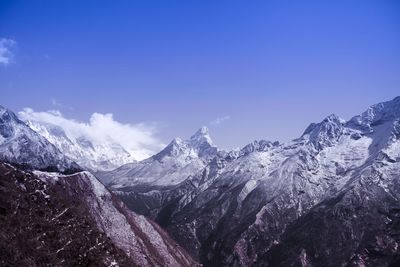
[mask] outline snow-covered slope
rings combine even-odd
[[[23,122],[11,111],[1,106],[0,107],[0,158],[1,160],[13,163],[30,166],[36,169],[50,169],[62,171],[72,171],[80,168],[79,166],[63,154],[45,138],[34,131]]]
[[[396,219],[400,205],[399,173],[400,168],[400,97],[372,106],[365,112],[346,122],[335,115],[330,115],[321,122],[310,125],[301,137],[285,144],[262,141],[253,142],[239,151],[216,153],[205,162],[189,172],[185,171],[187,164],[178,165],[172,164],[158,166],[155,162],[182,156],[179,140],[172,143],[159,155],[152,157],[149,165],[124,166],[122,176],[115,172],[106,180],[130,208],[153,218],[169,231],[180,244],[185,244],[190,252],[206,266],[236,265],[245,266],[255,265],[260,266],[343,266],[347,265],[386,266],[399,262],[400,252],[397,248],[400,238],[397,234],[400,221]],[[375,217],[381,223],[367,223]],[[307,237],[314,242],[306,242]],[[157,182],[160,176],[163,182]]]
[[[113,188],[129,187],[142,185],[163,186],[169,186],[178,184],[187,178],[205,167],[208,162],[218,153],[218,149],[213,144],[206,127],[202,127],[188,140],[183,140],[176,138],[165,148],[162,151],[148,159],[135,163],[128,164],[120,167],[110,172],[99,172],[98,175],[101,180]]]
[[[81,166],[90,170],[99,171],[111,170],[125,164],[135,162],[134,157],[120,145],[110,140],[106,142],[92,142],[90,139],[83,135],[76,136],[68,133],[59,125],[38,121],[31,117],[24,117],[23,120],[35,131],[44,137],[66,155],[75,161]]]

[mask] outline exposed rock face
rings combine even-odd
[[[320,123],[310,125],[301,137],[287,144],[272,143],[266,141],[254,142],[239,151],[214,153],[214,158],[204,161],[204,166],[184,172],[184,166],[163,167],[162,176],[151,167],[142,169],[139,176],[135,165],[132,170],[126,165],[123,172],[131,174],[118,177],[117,173],[112,174],[113,179],[105,180],[130,208],[153,218],[171,233],[180,244],[185,244],[192,255],[206,266],[396,266],[399,262],[399,205],[400,142],[399,138],[400,97],[393,100],[375,105],[362,114],[346,122],[334,115],[329,116]],[[169,153],[169,158],[178,158],[181,153]],[[161,177],[164,182],[146,184],[146,181],[156,181]],[[188,161],[185,166],[192,164],[192,158],[185,157]],[[168,183],[172,176],[175,182]]]
[[[5,266],[196,266],[195,262],[158,226],[144,217],[136,214],[127,209],[121,201],[113,195],[89,172],[81,172],[69,175],[36,171],[32,172],[23,171],[4,163],[0,163],[0,234],[0,265]]]

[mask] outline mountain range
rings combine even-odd
[[[239,150],[227,152],[213,148],[204,154],[200,148],[213,146],[207,130],[203,128],[193,136],[203,141],[192,143],[193,137],[186,141],[174,140],[164,150],[147,160],[123,166],[113,171],[99,174],[99,178],[115,193],[122,198],[129,208],[154,220],[170,233],[179,244],[184,245],[194,258],[206,266],[396,266],[399,262],[400,203],[399,199],[400,149],[400,96],[390,101],[373,105],[360,115],[345,121],[334,115],[327,116],[322,122],[310,124],[299,138],[287,143],[272,142],[263,140],[253,142]]]
[[[0,188],[1,192],[0,203],[0,266],[197,266],[197,263],[156,224],[146,218],[131,211],[91,173],[85,170],[66,156],[45,138],[34,131],[10,110],[0,107]]]
[[[109,160],[127,155],[116,148],[108,158],[93,156],[99,149],[85,151],[85,142],[67,139],[58,127],[23,121],[6,108],[0,108],[0,150],[2,185],[1,217],[2,235],[1,243],[2,255],[1,262],[34,263],[39,266],[43,260],[51,265],[70,265],[72,260],[108,265],[115,262],[120,265],[193,266],[198,262],[206,266],[400,266],[400,260],[400,141],[400,96],[392,100],[371,106],[364,112],[346,121],[335,115],[329,115],[322,122],[310,124],[301,136],[287,143],[274,142],[263,140],[255,141],[238,150],[228,151],[221,150],[213,143],[207,128],[203,127],[187,140],[176,138],[160,152],[142,161]],[[19,226],[27,230],[19,235],[10,236],[16,221],[21,222]],[[44,233],[53,233],[60,223],[65,235],[58,233],[43,237]],[[40,255],[23,262],[39,246]],[[27,248],[21,244],[20,237],[32,241]],[[81,234],[91,229],[84,242]],[[85,228],[79,224],[83,217],[87,222]],[[80,249],[67,247],[75,242]],[[78,246],[86,242],[87,246]]]
[[[58,125],[52,122],[39,120],[34,116],[30,116],[30,112],[20,112],[19,114],[21,118],[30,128],[44,137],[67,156],[86,169],[94,171],[104,171],[111,170],[128,163],[135,162],[135,158],[119,144],[111,139],[97,141],[82,133],[76,133],[72,134],[61,125]]]

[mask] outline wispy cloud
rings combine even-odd
[[[63,104],[59,102],[54,98],[53,99],[52,97],[51,102],[54,107],[61,107],[59,108],[63,107]]]
[[[219,125],[227,120],[231,119],[230,118],[230,117],[228,114],[227,116],[219,117],[210,122],[211,125]]]
[[[51,104],[55,109],[66,110],[66,109],[72,111],[70,110],[74,110],[74,108],[70,106],[64,104],[58,101],[57,99],[53,98],[51,100]]]
[[[0,65],[8,66],[13,60],[14,55],[13,54],[13,49],[15,48],[16,44],[16,43],[14,40],[5,38],[0,38]]]
[[[135,124],[129,124],[116,121],[111,113],[105,114],[97,113],[93,113],[90,118],[89,122],[83,122],[67,118],[59,111],[55,110],[44,112],[37,112],[30,108],[26,108],[22,111],[18,113],[21,119],[57,125],[63,128],[68,137],[75,139],[83,136],[90,140],[94,144],[102,144],[112,142],[120,145],[136,159],[139,160],[144,159],[159,151],[164,145],[155,135],[158,131],[156,125],[143,123]]]

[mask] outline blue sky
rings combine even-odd
[[[14,41],[8,46],[12,56],[11,62],[0,64],[1,104],[17,111],[29,107],[36,111],[60,110],[65,117],[87,122],[93,113],[113,113],[113,118],[122,123],[146,123],[155,126],[158,138],[166,143],[175,136],[187,137],[202,125],[208,125],[215,143],[224,148],[241,146],[255,139],[288,140],[298,137],[309,123],[319,121],[333,112],[346,119],[361,112],[371,104],[391,99],[400,94],[400,1],[394,1],[138,1],[6,1],[0,1],[0,38]]]

